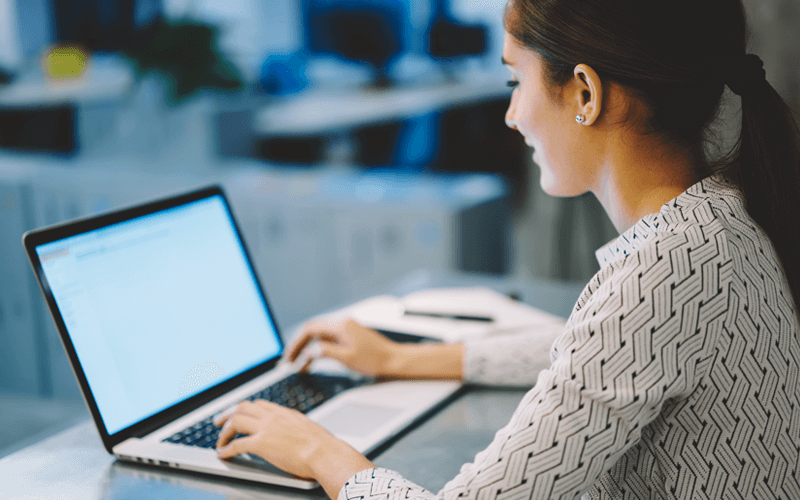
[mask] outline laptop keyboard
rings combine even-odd
[[[257,399],[263,399],[306,413],[310,411],[337,394],[360,384],[360,382],[346,377],[315,374],[297,374],[291,375],[268,387],[246,398],[246,400],[253,401]],[[165,442],[210,448],[215,448],[220,429],[213,424],[214,415],[203,420],[163,440]]]

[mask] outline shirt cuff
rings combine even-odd
[[[338,500],[367,500],[380,498],[384,499],[388,498],[395,487],[401,485],[415,489],[424,490],[424,489],[410,482],[397,472],[383,468],[369,468],[361,471],[352,476],[341,489],[338,495]]]

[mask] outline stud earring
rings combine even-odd
[[[582,115],[577,115],[576,118],[575,117],[577,123],[581,124],[585,121],[585,117]]]

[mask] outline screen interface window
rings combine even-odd
[[[85,374],[108,433],[113,434],[145,418],[280,354],[278,335],[262,299],[229,214],[221,197],[216,196],[36,247],[46,278]]]

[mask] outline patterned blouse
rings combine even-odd
[[[718,175],[699,182],[596,252],[602,268],[585,288],[561,332],[543,332],[554,338],[547,363],[542,363],[542,335],[533,334],[491,338],[466,344],[465,378],[472,383],[508,383],[535,385],[523,398],[508,424],[497,432],[492,442],[436,495],[385,468],[368,469],[355,474],[340,491],[338,500],[440,499],[444,500],[591,499],[800,499],[800,338],[800,330],[790,289],[769,239],[747,214],[741,194]]]

